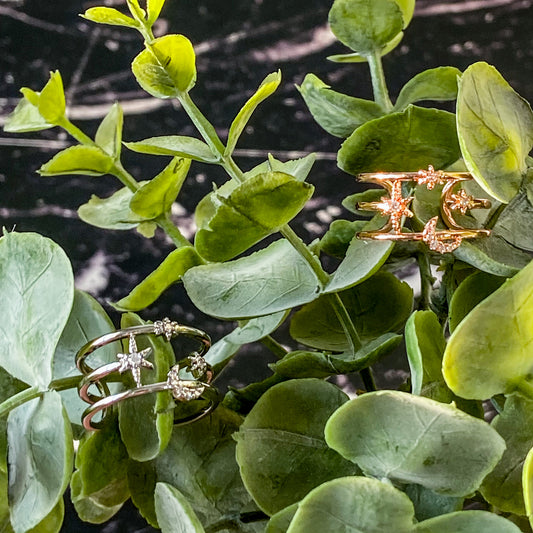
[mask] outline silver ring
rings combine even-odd
[[[199,420],[213,411],[220,401],[218,390],[208,383],[196,380],[184,380],[179,377],[179,365],[175,365],[170,370],[167,376],[167,381],[138,387],[99,399],[84,411],[82,418],[83,427],[89,431],[100,429],[105,423],[108,413],[108,408],[124,400],[146,394],[169,391],[177,402],[187,402],[197,400],[207,400],[208,404],[196,412],[174,421],[174,425],[184,425]],[[99,412],[103,412],[101,420],[96,422],[91,419]]]

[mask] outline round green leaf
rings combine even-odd
[[[3,304],[0,308],[0,365],[14,377],[28,384],[44,389],[48,387],[52,377],[52,361],[55,349],[69,316],[74,296],[74,285],[71,265],[63,250],[52,241],[35,233],[6,233],[0,240],[0,292]]]
[[[25,533],[38,524],[56,507],[68,485],[72,471],[73,451],[72,434],[69,421],[58,393],[54,391],[48,391],[40,398],[26,403],[10,412],[8,419],[8,437],[9,497],[12,527],[15,533]]]
[[[289,526],[295,514],[298,507],[298,502],[287,507],[276,513],[272,516],[267,524],[266,528],[264,533],[286,533]]]
[[[362,477],[344,477],[324,483],[312,491],[299,503],[297,511],[286,533],[308,533],[312,531],[334,533],[379,533],[393,531],[397,533],[411,533],[413,525],[414,512],[412,503],[404,493],[389,484],[373,479]]]
[[[362,172],[387,171],[416,171],[432,165],[436,168],[445,168],[461,157],[456,131],[455,116],[445,111],[409,106],[404,112],[393,113],[366,123],[354,131],[342,145],[338,153],[338,164],[341,169],[351,174],[356,175]]]
[[[387,272],[379,272],[364,282],[339,294],[362,341],[374,339],[385,333],[396,331],[402,328],[412,309],[413,292],[408,284],[399,280],[394,275]],[[305,345],[320,349],[342,352],[350,349],[351,345],[330,301],[330,296],[325,295],[306,305],[295,313],[291,321],[290,333],[293,338]]]
[[[439,493],[454,496],[464,496],[476,490],[484,478],[494,467],[502,456],[505,446],[503,439],[485,422],[469,415],[452,406],[421,397],[397,391],[380,391],[365,394],[345,404],[332,415],[325,428],[326,442],[343,456],[359,465],[365,474],[380,478],[387,478],[404,483],[416,483]]]
[[[262,510],[271,515],[298,501],[312,489],[327,480],[347,474],[356,473],[358,469],[327,447],[324,438],[324,426],[330,415],[347,400],[347,396],[334,385],[315,379],[302,379],[281,383],[269,389],[259,400],[250,412],[235,437],[237,441],[236,455],[243,481],[248,491]]]
[[[453,294],[452,298],[449,305],[449,328],[452,333],[460,323],[468,314],[472,310],[482,301],[500,287],[504,283],[505,278],[500,276],[496,276],[483,272],[475,272],[466,278],[459,286]]]
[[[403,14],[398,4],[393,0],[335,0],[329,14],[329,21],[332,31],[340,41],[361,55],[366,56],[382,49],[401,32],[404,26]]]
[[[530,348],[533,336],[533,262],[476,306],[458,326],[449,340],[443,359],[443,373],[448,385],[455,393],[464,398],[485,399],[501,393],[510,393],[524,386],[528,391],[532,384],[533,358]]]
[[[526,513],[530,523],[533,527],[533,446],[527,454],[524,464],[522,474],[523,493]]]
[[[170,34],[153,40],[133,61],[132,70],[138,82],[144,90],[153,96],[160,98],[174,98],[185,92],[189,91],[195,84],[196,78],[195,53],[191,42],[184,35]]]
[[[204,313],[223,318],[239,318],[266,315],[292,308],[315,299],[319,290],[319,281],[309,266],[286,240],[279,240],[264,249],[249,256],[229,262],[197,266],[188,270],[183,277],[183,282],[189,296],[195,305]]]
[[[156,484],[155,493],[155,507],[158,523],[163,533],[204,533],[204,529],[202,525],[189,502],[179,490],[168,484],[160,482]]]
[[[522,515],[526,513],[524,506],[522,475],[523,467],[528,453],[533,445],[533,400],[527,399],[514,393],[506,399],[504,410],[492,421],[492,427],[505,439],[506,449],[500,461],[495,468],[485,479],[481,487],[481,493],[488,502],[502,511]]]
[[[460,511],[432,518],[417,524],[413,529],[413,533],[472,533],[476,532],[491,533],[520,533],[521,530],[514,524],[503,517],[493,513],[485,511],[477,511]]]
[[[464,73],[460,81],[457,105],[457,125],[462,154],[468,168],[476,180],[487,193],[502,202],[508,203],[517,193],[526,170],[526,158],[533,147],[533,113],[528,103],[514,91],[495,68],[482,61],[470,66]]]

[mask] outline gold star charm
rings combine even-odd
[[[141,380],[140,371],[142,367],[152,369],[154,368],[153,364],[145,359],[152,352],[152,348],[149,347],[139,352],[136,343],[134,334],[130,334],[129,339],[129,353],[121,353],[117,354],[117,357],[120,362],[119,372],[122,373],[128,370],[131,370],[133,378],[138,388],[142,385]]]
[[[415,180],[419,184],[425,184],[428,190],[432,190],[436,185],[444,184],[446,181],[446,174],[441,170],[435,171],[433,166],[429,165],[427,170],[419,170]]]
[[[408,207],[414,197],[403,197],[401,187],[402,185],[401,181],[395,181],[390,184],[390,198],[382,198],[381,201],[372,203],[373,208],[384,215],[389,215],[393,231],[398,234],[401,232],[402,220],[403,217],[412,217],[413,213]]]

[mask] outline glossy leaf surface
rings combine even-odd
[[[56,155],[39,169],[39,174],[43,176],[47,176],[77,174],[96,176],[100,176],[110,172],[114,164],[113,159],[100,148],[93,146],[76,145],[63,150]]]
[[[270,314],[291,308],[313,300],[319,290],[319,282],[312,270],[286,240],[279,240],[264,249],[249,256],[222,264],[212,264],[195,267],[188,270],[183,277],[183,282],[190,298],[199,309],[208,314],[223,318],[243,318]]]
[[[533,279],[533,263],[530,264],[474,308],[454,331],[448,343],[443,360],[443,372],[449,387],[458,395],[466,398],[485,399],[501,393],[511,393],[525,383],[526,388],[531,386],[531,377],[533,361],[529,347],[533,339],[533,313],[532,307]],[[491,353],[490,359],[485,355]]]
[[[404,111],[390,114],[366,123],[357,129],[342,145],[338,155],[338,166],[350,174],[356,175],[362,172],[385,171],[416,171],[432,165],[436,168],[445,168],[457,160],[461,156],[456,131],[455,116],[445,111],[410,106]]]
[[[65,95],[61,75],[57,70],[50,73],[50,79],[44,87],[39,95],[38,104],[38,110],[42,117],[48,122],[52,124],[58,124],[64,118],[66,107]]]
[[[147,6],[147,15],[148,15],[147,19],[150,24],[152,24],[156,21],[159,16],[162,9],[165,3],[165,0],[147,0],[146,4]]]
[[[298,503],[291,505],[272,515],[265,529],[265,533],[286,533],[289,526],[294,516],[298,507]]]
[[[421,397],[397,391],[380,391],[365,394],[347,403],[336,411],[327,423],[325,432],[328,445],[360,466],[365,474],[380,478],[386,478],[405,483],[416,483],[439,493],[454,496],[464,496],[477,489],[486,475],[492,470],[502,456],[505,446],[503,439],[485,422],[466,414],[452,406]]]
[[[382,116],[384,112],[376,102],[353,97],[331,90],[330,87],[313,74],[307,74],[299,90],[315,121],[327,132],[338,137],[345,138],[352,134],[355,129],[366,122]]]
[[[74,294],[74,287],[72,269],[69,261],[62,249],[52,241],[34,233],[6,233],[0,240],[0,291],[4,304],[0,309],[0,365],[16,378],[30,385],[46,389],[52,378],[52,361],[55,349],[70,312]]]
[[[113,8],[107,7],[94,7],[86,10],[82,16],[88,20],[97,23],[137,28],[138,24],[133,18],[128,16]]]
[[[314,191],[314,187],[304,182],[297,181],[289,175],[279,172],[269,172],[251,177],[232,191],[228,197],[216,195],[217,206],[215,213],[208,223],[197,232],[195,239],[195,248],[201,256],[210,261],[226,261],[245,251],[265,237],[277,231],[298,214]]]
[[[155,493],[155,507],[158,523],[163,533],[204,533],[204,529],[202,525],[189,502],[180,491],[171,485],[161,482],[156,484]]]
[[[335,479],[321,485],[308,494],[299,504],[298,509],[286,533],[307,533],[311,531],[326,531],[330,533],[375,533],[387,531],[393,531],[397,533],[411,533],[413,524],[414,514],[413,505],[407,496],[399,490],[390,485],[375,479],[355,476]]]
[[[514,524],[503,517],[489,512],[472,510],[474,511],[461,511],[440,516],[421,522],[414,527],[413,533],[471,533],[475,532],[492,533],[520,533],[521,530]]]
[[[195,53],[191,42],[184,35],[168,34],[153,40],[148,47],[135,57],[132,64],[132,70],[139,84],[143,89],[154,97],[163,98],[174,98],[189,90],[194,86],[196,79]]]
[[[526,456],[522,473],[522,480],[525,509],[530,525],[533,525],[533,448],[531,448]]]
[[[247,416],[236,436],[237,444],[236,455],[243,481],[248,491],[262,510],[271,515],[298,501],[312,489],[323,482],[336,477],[357,472],[357,468],[328,447],[324,439],[324,425],[331,414],[347,400],[347,396],[334,385],[315,379],[287,381],[274,386],[263,395]]]
[[[533,146],[533,113],[528,103],[514,91],[495,68],[482,61],[470,66],[464,73],[460,81],[457,105],[457,120],[459,137],[464,160],[470,172],[487,193],[504,203],[509,202],[517,193],[526,170],[525,160]]]
[[[9,497],[12,527],[15,533],[24,533],[38,524],[55,508],[68,485],[72,471],[73,451],[72,434],[69,420],[63,408],[59,394],[54,391],[48,391],[40,398],[26,403],[11,412],[8,418],[8,437]]]
[[[130,142],[124,143],[126,147],[133,151],[141,153],[156,155],[168,155],[188,158],[199,161],[209,163],[214,163],[218,161],[207,144],[200,140],[192,137],[180,136],[161,136],[159,137],[154,137],[135,142]]]

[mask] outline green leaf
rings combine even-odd
[[[324,425],[331,414],[349,398],[334,385],[315,379],[303,379],[281,383],[271,388],[262,396],[246,418],[235,438],[237,442],[236,455],[243,481],[248,491],[262,510],[271,515],[298,501],[312,489],[325,481],[344,475],[358,472],[355,467],[328,448],[324,440]]]
[[[336,374],[346,374],[356,372],[368,367],[385,355],[397,348],[401,342],[403,336],[387,333],[375,339],[365,343],[355,352],[351,351],[341,354],[333,354],[325,352],[296,351],[288,354],[278,362],[268,365],[276,374],[285,378],[302,378],[307,377],[324,378]]]
[[[461,510],[464,502],[464,498],[458,497],[446,496],[435,492],[420,485],[411,484],[404,487],[404,492],[408,495],[414,506],[415,510],[415,516],[418,521],[425,520],[437,516]]]
[[[138,311],[147,307],[157,300],[158,297],[169,287],[173,284],[179,281],[187,270],[202,263],[201,259],[192,247],[186,246],[172,251],[154,271],[131,291],[129,295],[123,298],[114,304],[115,309],[126,311]]]
[[[290,175],[298,181],[305,181],[316,159],[316,154],[311,153],[306,156],[299,159],[282,162],[276,159],[270,153],[267,160],[244,174],[245,178],[248,179],[258,174],[265,173],[270,171],[277,172],[281,172]],[[219,190],[223,188],[228,182],[225,183]]]
[[[320,289],[319,281],[309,266],[286,240],[282,239],[274,242],[266,248],[249,256],[226,263],[203,265],[189,269],[183,276],[183,282],[187,293],[197,308],[209,315],[224,318],[244,318],[271,314],[297,306],[315,299]]]
[[[533,114],[529,104],[514,91],[495,68],[482,61],[470,66],[464,73],[460,81],[457,105],[457,117],[458,133],[463,157],[468,168],[476,180],[487,193],[502,202],[507,203],[517,194],[526,170],[526,158],[533,147]]]
[[[382,49],[401,32],[404,26],[404,20],[402,11],[397,3],[393,0],[374,0],[370,2],[366,0],[335,0],[329,14],[329,23],[334,34],[342,43],[363,56],[368,56]]]
[[[44,519],[57,505],[68,485],[72,471],[73,453],[72,433],[67,415],[63,408],[59,394],[53,390],[43,394],[41,398],[30,401],[10,412],[8,420],[9,497],[12,527],[15,533],[25,533]]]
[[[478,269],[493,275],[498,276],[510,277],[514,275],[531,261],[532,255],[520,250],[506,242],[504,239],[492,233],[488,237],[467,241],[463,241],[460,247],[454,251],[454,256],[462,261],[471,265]]]
[[[415,525],[413,533],[471,533],[475,532],[492,533],[520,533],[521,530],[514,524],[503,517],[493,513],[485,511],[471,510],[473,511],[460,511],[432,518]]]
[[[232,437],[242,420],[237,414],[219,406],[210,416],[174,431],[168,447],[153,461],[146,463],[131,462],[129,476],[133,500],[144,516],[149,518],[150,523],[155,525],[154,492],[157,483],[163,482],[175,487],[188,501],[205,528],[223,519],[233,519],[244,509],[255,509],[250,496],[243,487],[235,457],[235,443]],[[259,531],[253,524],[239,524],[238,533],[250,533]]]
[[[163,533],[204,533],[205,531],[202,525],[189,502],[180,491],[171,485],[164,483],[157,483],[155,490],[155,507],[158,523]]]
[[[189,171],[191,160],[182,158],[175,157],[164,170],[151,180],[138,189],[133,196],[130,202],[130,207],[133,212],[147,219],[153,219],[169,211],[180,191]]]
[[[97,23],[137,28],[139,25],[137,21],[130,17],[113,8],[105,7],[94,7],[86,10],[82,17],[93,22]]]
[[[19,102],[13,112],[7,117],[3,128],[5,132],[14,133],[22,133],[27,132],[40,131],[54,127],[55,125],[48,122],[43,118],[39,112],[38,107],[30,102],[27,98],[23,97]]]
[[[102,199],[92,194],[90,201],[79,207],[78,212],[79,217],[85,222],[94,226],[107,229],[126,230],[137,227],[140,222],[146,220],[146,218],[133,212],[130,205],[134,193],[128,187],[124,187],[111,195],[110,197]],[[146,182],[140,182],[142,186]]]
[[[505,277],[491,275],[484,272],[475,272],[466,278],[459,286],[453,295],[449,305],[449,326],[451,334],[455,330],[460,323],[468,314],[473,309],[482,301],[500,287],[505,281]]]
[[[219,373],[240,348],[242,345],[258,341],[276,330],[285,319],[288,314],[284,310],[273,314],[248,320],[237,327],[230,333],[212,345],[205,357],[214,370],[215,374]]]
[[[357,464],[366,475],[393,480],[402,483],[416,483],[441,494],[453,496],[464,496],[476,490],[484,478],[494,467],[502,456],[505,446],[503,439],[488,424],[453,407],[426,398],[397,391],[380,391],[365,394],[345,404],[332,415],[325,428],[326,442],[343,456]]]
[[[271,234],[276,232],[298,214],[312,195],[314,187],[304,182],[298,181],[286,174],[279,172],[269,172],[254,176],[241,184],[226,197],[215,195],[218,205],[216,211],[206,227],[202,227],[197,233],[195,239],[195,247],[199,254],[209,261],[226,261],[245,251],[254,244]]]
[[[345,257],[331,277],[329,282],[326,287],[324,292],[328,293],[337,292],[354,286],[366,280],[376,273],[386,261],[392,251],[394,245],[390,241],[364,240],[354,236],[347,249]]]
[[[435,313],[431,311],[415,311],[405,325],[405,336],[407,353],[411,375],[412,394],[421,395],[424,385],[435,383],[446,387],[441,371],[442,357],[446,344],[442,328]]]
[[[374,339],[385,333],[396,331],[403,327],[412,310],[413,292],[408,284],[399,280],[394,275],[387,272],[379,272],[364,282],[339,294],[354,325],[362,341]],[[350,350],[351,345],[330,301],[330,296],[323,295],[296,312],[291,320],[290,333],[293,338],[301,343],[318,349],[342,352]]]
[[[297,502],[276,513],[272,516],[267,524],[266,528],[264,533],[286,533],[291,522],[295,514],[298,507]]]
[[[50,72],[50,79],[39,94],[38,107],[39,112],[46,121],[51,124],[58,124],[64,119],[66,107],[65,97],[62,79],[59,71]]]
[[[89,294],[76,290],[74,296],[74,302],[67,322],[55,349],[53,360],[53,380],[79,375],[75,362],[76,354],[80,348],[91,340],[116,329],[111,320],[99,303]],[[60,392],[62,398],[71,423],[78,427],[78,431],[81,431],[81,420],[83,411],[87,408],[87,404],[80,399],[76,389],[71,389]],[[91,357],[90,362],[91,367],[95,368],[116,360],[116,355],[120,350],[114,342],[98,349]]]
[[[80,442],[75,463],[76,470],[71,483],[71,498],[80,518],[84,521],[96,524],[102,523],[110,518],[118,511],[130,495],[127,482],[128,455],[125,447],[121,440],[115,417],[114,422],[107,424],[99,431],[86,434]]]
[[[443,372],[449,387],[458,395],[466,398],[485,399],[501,393],[508,394],[522,387],[529,389],[531,385],[533,364],[529,345],[533,340],[533,330],[531,323],[533,313],[531,296],[533,292],[533,262],[529,265],[476,306],[458,326],[450,338],[443,358]]]
[[[35,233],[6,233],[0,240],[0,292],[4,304],[0,309],[0,365],[14,377],[28,384],[45,390],[52,379],[52,360],[56,346],[69,315],[74,295],[73,277],[71,265],[63,250],[52,241]]]
[[[239,138],[256,108],[277,89],[281,81],[281,71],[270,74],[263,80],[258,89],[254,94],[245,104],[241,109],[231,124],[228,135],[227,144],[224,153],[225,156],[229,156],[233,153]]]
[[[191,42],[184,35],[170,34],[158,38],[153,41],[140,53],[133,59],[132,70],[140,86],[151,95],[158,98],[176,98],[181,94],[189,91],[194,86],[196,78],[195,53]]]
[[[356,98],[331,90],[330,87],[313,74],[307,74],[301,86],[297,87],[316,122],[329,133],[338,137],[345,138],[352,134],[355,129],[366,122],[382,116],[384,112],[379,105],[372,101]]]
[[[495,506],[501,511],[524,515],[526,511],[524,504],[522,480],[522,470],[527,455],[533,445],[533,401],[516,394],[513,394],[506,399],[504,409],[493,421],[491,425],[506,441],[506,449],[500,461],[489,475],[485,479],[481,487],[481,492],[483,496],[490,504]]]
[[[143,462],[153,459],[165,449],[171,437],[174,417],[174,403],[169,392],[165,391],[157,394],[151,394],[129,399],[119,404],[119,425],[121,437],[131,459]],[[154,371],[143,373],[142,380],[143,384],[166,382],[168,371],[176,359],[171,345],[162,336],[151,336],[138,337],[137,343],[139,350],[151,347],[153,356],[152,360],[155,367]],[[147,324],[136,315],[129,313],[122,316],[121,328]],[[133,379],[130,384],[134,388]]]
[[[445,168],[457,160],[461,155],[458,142],[454,115],[445,111],[409,106],[405,111],[393,113],[366,123],[353,132],[342,145],[338,153],[338,166],[350,174],[356,175],[362,172],[385,171],[416,171],[431,165],[437,168]]]
[[[413,525],[414,515],[413,505],[409,499],[404,493],[390,485],[379,480],[356,476],[339,478],[324,483],[309,493],[299,504],[298,509],[286,533],[308,533],[312,531],[322,531],[330,533],[376,533],[380,532],[411,533]]]
[[[365,221],[351,221],[339,219],[331,223],[329,228],[320,241],[320,251],[337,258],[342,259],[344,258],[351,242],[354,238],[355,234],[362,230],[366,223]]]
[[[399,94],[396,102],[394,108],[397,112],[403,110],[410,104],[426,100],[441,101],[454,100],[457,98],[458,86],[458,78],[461,74],[460,70],[454,67],[444,66],[426,70],[416,75],[404,85]]]
[[[135,152],[156,155],[168,155],[182,157],[207,163],[215,163],[219,160],[212,152],[207,144],[193,137],[179,136],[165,136],[148,138],[143,141],[124,143],[126,147]]]
[[[50,161],[41,166],[38,172],[43,176],[78,174],[97,176],[108,174],[111,170],[114,164],[113,158],[108,155],[101,149],[95,146],[90,146],[76,145],[65,149],[56,154]]]
[[[524,500],[526,513],[530,524],[533,526],[533,448],[531,448],[526,456],[522,472],[522,480]]]
[[[97,145],[115,160],[118,160],[120,157],[122,141],[123,117],[123,110],[119,103],[114,103],[107,114],[102,121],[99,126],[95,136],[95,141]]]
[[[327,57],[327,59],[333,62],[340,63],[358,63],[367,62],[367,56],[354,52],[355,53],[341,54],[337,54]],[[380,57],[382,57],[386,55],[396,48],[402,40],[405,32],[400,32],[390,41],[378,52]]]
[[[533,205],[529,202],[526,192],[519,192],[502,211],[493,229],[494,234],[501,237],[514,246],[533,253]]]
[[[147,21],[151,26],[158,18],[165,2],[165,0],[147,0],[147,11],[148,17]]]

